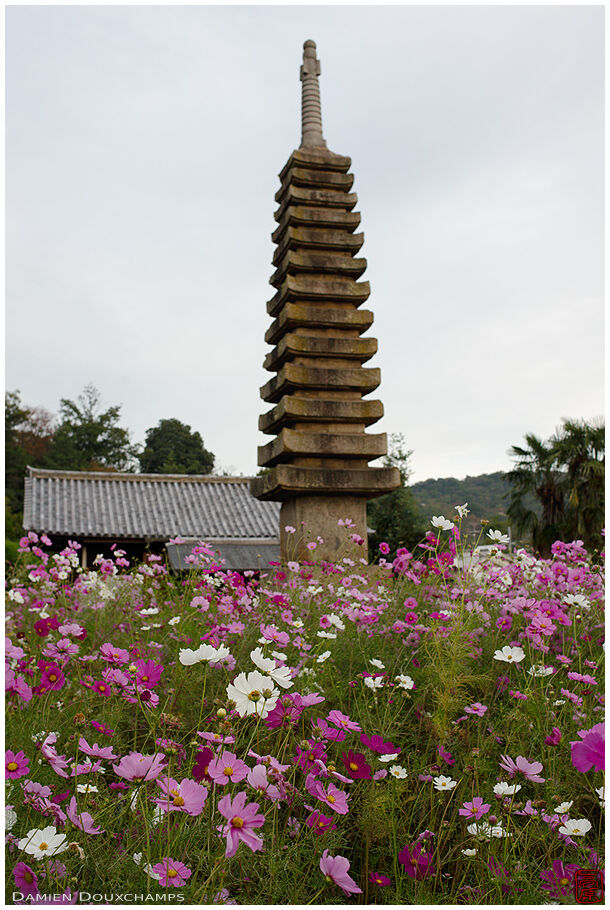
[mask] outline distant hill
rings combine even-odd
[[[462,523],[462,528],[470,533],[479,532],[481,519],[488,519],[492,528],[507,531],[508,523],[506,512],[508,500],[503,498],[510,488],[504,472],[497,472],[466,477],[463,481],[452,477],[425,480],[411,485],[416,501],[424,517],[429,520],[433,515],[443,515],[451,520],[455,514],[455,506],[467,503],[470,513]]]

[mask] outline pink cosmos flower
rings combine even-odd
[[[361,779],[371,780],[372,772],[371,766],[366,761],[363,753],[355,753],[352,749],[347,752],[342,753],[341,759],[349,776],[354,780]]]
[[[536,783],[541,783],[545,781],[539,774],[543,767],[542,763],[538,762],[529,762],[524,756],[517,756],[515,762],[506,755],[501,755],[500,767],[507,772],[510,778],[513,778],[516,774],[521,773],[526,779]]]
[[[137,752],[132,752],[121,759],[118,765],[113,765],[113,769],[118,776],[131,781],[155,780],[163,771],[164,767],[165,756],[162,752],[151,756],[145,756]]]
[[[319,862],[320,869],[326,880],[335,884],[348,896],[351,894],[362,893],[362,891],[348,874],[350,863],[345,857],[339,856],[333,857],[329,855],[329,851],[325,850]]]
[[[110,643],[105,643],[99,647],[100,654],[106,661],[114,665],[119,666],[126,664],[130,659],[130,655],[127,650],[114,646]]]
[[[597,682],[593,676],[585,674],[581,674],[577,672],[573,671],[569,671],[567,675],[569,679],[576,681],[582,682],[588,685],[597,685]]]
[[[174,860],[170,857],[166,857],[158,863],[150,868],[162,887],[179,887],[185,884],[187,880],[193,872],[181,862]]]
[[[99,732],[107,736],[111,737],[115,731],[108,727],[106,724],[95,721],[91,721],[91,726]]]
[[[208,795],[207,788],[187,778],[178,783],[175,779],[165,777],[156,779],[157,785],[162,789],[163,797],[153,800],[165,812],[180,811],[192,817],[196,817],[201,814]]]
[[[437,749],[439,756],[450,766],[455,765],[455,760],[452,756],[450,752],[446,750],[440,745]]]
[[[390,548],[387,542],[381,542],[379,545],[379,550],[383,555],[387,555],[390,551]]]
[[[316,734],[329,741],[340,742],[346,738],[345,732],[329,725],[325,720],[318,717],[313,727],[317,727]]]
[[[24,752],[20,751],[16,754],[10,750],[6,750],[5,755],[5,779],[18,779],[29,774],[29,758],[26,757]]]
[[[327,721],[342,730],[349,731],[361,732],[361,726],[357,723],[351,720],[348,716],[337,710],[332,710],[327,716]]]
[[[338,814],[347,814],[349,810],[347,796],[345,792],[339,790],[333,783],[328,783],[326,787],[319,781],[314,778],[312,774],[309,774],[306,780],[305,787],[309,793],[327,805]]]
[[[551,733],[544,740],[545,744],[555,746],[559,744],[562,738],[562,734],[559,728],[553,727]]]
[[[464,713],[468,714],[480,716],[484,716],[488,709],[487,706],[477,702],[472,704],[469,706],[464,708]]]
[[[242,791],[233,798],[228,794],[221,799],[218,804],[218,810],[227,820],[227,824],[221,829],[221,834],[227,838],[225,857],[234,856],[241,840],[254,852],[262,849],[263,839],[254,833],[254,829],[263,826],[265,819],[264,815],[258,814],[259,806],[256,802],[247,804],[247,794]]]
[[[470,802],[464,802],[463,807],[459,809],[459,815],[469,818],[479,819],[491,809],[490,804],[483,803],[483,799],[480,797],[476,797]]]
[[[434,874],[435,869],[432,863],[432,855],[425,852],[421,844],[417,843],[412,846],[407,845],[399,852],[398,857],[399,862],[403,865],[407,874],[411,877],[420,880]]]
[[[249,767],[233,753],[229,751],[226,751],[211,761],[208,766],[208,774],[216,784],[224,785],[230,782],[238,782],[244,779],[250,771]]]
[[[97,694],[107,697],[112,695],[112,691],[111,686],[107,683],[103,681],[94,681],[91,687]]]
[[[17,889],[26,897],[30,896],[35,897],[39,893],[38,884],[38,878],[32,869],[25,862],[19,862],[13,870],[14,881]]]
[[[55,773],[67,779],[68,775],[65,770],[68,766],[68,762],[65,757],[58,754],[54,746],[57,739],[56,734],[50,732],[41,745],[41,753],[47,760]]]
[[[592,766],[597,770],[605,770],[605,725],[603,722],[587,730],[576,731],[582,741],[570,742],[572,764],[582,773],[586,773]]]
[[[297,749],[297,753],[296,764],[304,771],[308,771],[314,767],[317,759],[326,760],[327,754],[323,744],[309,740],[311,745],[309,749],[304,750],[299,747]]]
[[[85,833],[93,835],[103,833],[102,827],[95,827],[93,818],[89,812],[78,812],[77,802],[74,796],[66,808],[66,813],[68,817],[74,825]]]
[[[117,760],[118,756],[114,754],[113,747],[100,747],[96,742],[91,747],[84,738],[80,736],[78,747],[83,753],[92,757],[113,761]]]
[[[264,765],[259,764],[247,774],[247,781],[250,786],[261,794],[276,802],[281,798],[280,790],[268,779],[268,770]]]

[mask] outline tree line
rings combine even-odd
[[[385,465],[399,468],[402,486],[391,493],[368,502],[367,511],[372,555],[382,541],[388,543],[393,554],[399,546],[414,550],[429,528],[430,508],[438,497],[457,500],[450,507],[458,506],[459,489],[482,503],[471,502],[474,512],[495,502],[494,514],[485,514],[503,531],[502,519],[511,524],[514,540],[530,545],[543,556],[548,556],[554,540],[582,539],[588,549],[603,548],[605,456],[605,430],[603,421],[566,420],[551,438],[543,441],[533,434],[525,434],[525,445],[513,445],[509,452],[515,463],[511,471],[458,480],[448,478],[409,486],[411,450],[407,449],[403,434],[391,434]],[[176,474],[208,474],[214,471],[215,455],[206,449],[200,433],[175,418],[164,419],[146,431],[143,447],[133,443],[128,430],[121,425],[120,404],[104,408],[99,390],[89,383],[76,400],[61,399],[58,419],[44,409],[23,404],[19,391],[5,393],[5,464],[6,536],[15,540],[20,536],[26,466],[68,470],[124,471]],[[475,529],[468,524],[464,528],[472,539]],[[423,510],[417,502],[426,500]],[[508,502],[504,508],[499,497]]]
[[[120,405],[104,408],[99,391],[90,383],[75,400],[61,399],[58,419],[45,409],[23,405],[19,391],[7,392],[5,396],[5,469],[6,499],[11,510],[15,513],[22,511],[25,470],[27,466],[64,470],[84,470],[179,474],[207,474],[213,471],[216,456],[205,448],[201,435],[177,419],[164,419],[146,431],[144,446],[138,446],[131,441],[129,430],[120,425]]]

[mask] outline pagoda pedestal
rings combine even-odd
[[[362,307],[371,293],[368,282],[358,280],[366,269],[366,260],[356,256],[363,243],[364,235],[355,233],[361,217],[354,209],[358,198],[352,191],[351,159],[329,151],[322,136],[318,81],[319,68],[313,41],[306,42],[301,77],[303,84],[303,141],[280,173],[281,188],[276,195],[278,227],[272,237],[277,246],[273,261],[276,270],[270,281],[276,292],[266,307],[273,321],[264,338],[273,347],[263,364],[274,376],[260,389],[262,398],[274,406],[259,418],[259,430],[276,438],[258,449],[258,463],[269,471],[251,481],[250,489],[257,498],[281,501],[280,551],[283,559],[336,559],[342,556],[367,557],[366,499],[385,494],[401,485],[397,468],[371,468],[368,463],[387,453],[386,434],[366,434],[365,429],[383,416],[382,402],[364,398],[380,384],[380,369],[362,366],[377,352],[376,339],[361,337],[372,324],[373,314]],[[337,522],[351,518],[354,532],[365,541],[357,548]],[[325,540],[312,551],[305,545],[319,536]],[[285,526],[295,527],[296,534],[286,533]]]

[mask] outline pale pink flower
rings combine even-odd
[[[220,829],[222,834],[227,840],[225,857],[234,856],[241,840],[254,852],[262,849],[263,839],[254,833],[254,829],[263,826],[265,819],[263,815],[258,813],[259,807],[258,803],[247,803],[247,795],[243,790],[233,798],[228,794],[221,799],[218,804],[218,810],[227,820],[227,824]]]
[[[362,891],[348,873],[350,867],[350,863],[345,857],[339,856],[334,857],[329,855],[329,851],[325,850],[319,862],[320,869],[326,880],[335,884],[348,896],[352,894],[362,893]]]
[[[507,772],[510,778],[513,778],[516,774],[521,773],[526,779],[536,783],[541,783],[546,780],[540,776],[539,772],[542,771],[543,766],[541,762],[529,762],[524,756],[517,756],[515,762],[506,755],[501,755],[500,767]]]

